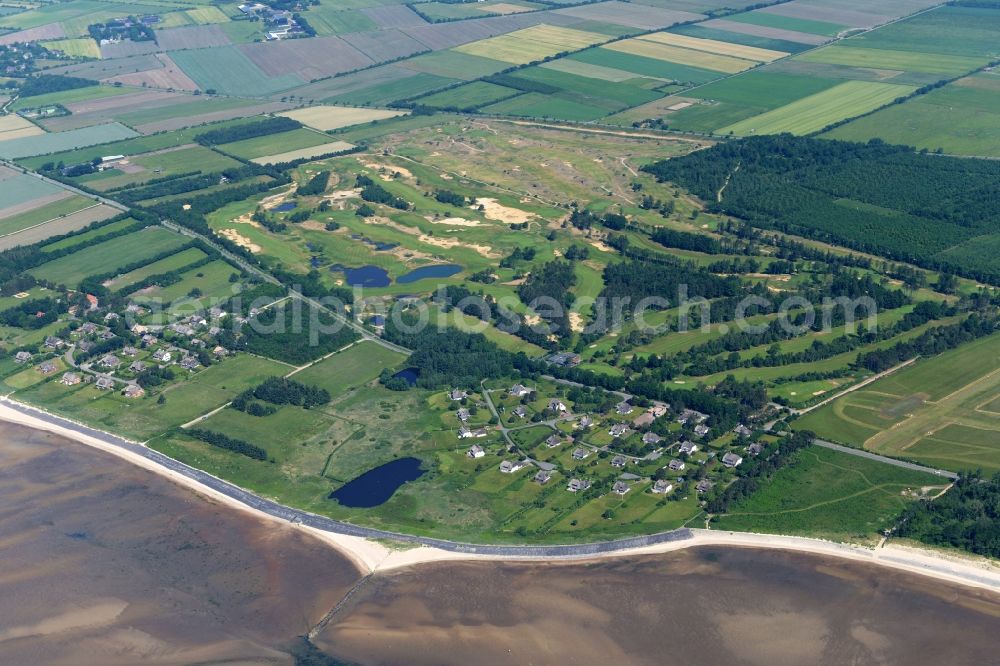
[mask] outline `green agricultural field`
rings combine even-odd
[[[720,78],[720,74],[715,71],[622,52],[601,47],[574,54],[568,59],[595,65],[632,72],[637,75],[690,84],[700,84]]]
[[[116,87],[109,85],[96,85],[17,99],[10,107],[14,110],[20,110],[30,108],[42,107],[54,104],[69,104],[127,94],[134,94],[134,89],[122,87]]]
[[[728,512],[713,522],[713,528],[776,534],[791,534],[847,541],[872,542],[878,538],[881,531],[893,525],[895,520],[908,503],[926,495],[934,495],[945,487],[941,478],[931,474],[907,470],[866,459],[814,446],[798,452],[796,461],[781,470],[748,499],[733,504]]]
[[[348,92],[336,93],[331,96],[325,97],[325,101],[329,101],[348,104],[383,105],[393,101],[413,98],[447,86],[456,83],[460,80],[456,77],[450,78],[422,72],[414,72],[410,76],[400,79],[357,88]]]
[[[340,3],[323,4],[312,6],[302,15],[316,31],[320,35],[331,35],[374,30],[378,28],[377,24],[363,12],[355,10],[345,10]]]
[[[337,353],[293,375],[295,381],[320,387],[329,391],[332,395],[337,396],[347,391],[361,386],[377,378],[383,368],[393,368],[404,361],[406,357],[372,342],[359,342],[347,349]]]
[[[100,49],[96,41],[89,37],[84,38],[79,38],[59,40],[44,42],[44,46],[51,50],[60,51],[69,57],[90,58],[99,59],[101,56]]]
[[[821,136],[842,140],[865,141],[877,137],[891,143],[942,151],[949,154],[989,157],[1000,157],[1000,75],[993,73],[981,73],[909,100],[905,104],[891,106],[842,126]]]
[[[63,23],[68,35],[85,34],[87,25],[122,16],[156,13],[163,10],[158,6],[131,2],[127,3],[104,2],[100,0],[75,0],[69,3],[42,4],[38,7],[21,13],[4,16],[0,21],[4,27],[16,30],[28,29],[55,22]],[[82,25],[82,31],[78,30]]]
[[[833,37],[850,28],[850,26],[801,18],[783,16],[775,13],[755,11],[728,16],[726,20],[755,25]]]
[[[182,251],[118,276],[107,282],[104,286],[113,291],[121,291],[150,277],[178,270],[206,257],[205,252],[198,248],[189,248]]]
[[[719,55],[697,50],[674,46],[640,38],[635,38],[611,43],[601,47],[607,50],[615,51],[637,56],[645,57],[726,74],[734,74],[750,68],[757,64],[751,61],[724,55]]]
[[[822,437],[886,454],[916,460],[926,464],[953,470],[981,468],[1000,470],[1000,416],[990,405],[1000,390],[1000,336],[993,335],[970,343],[932,358],[920,361],[810,413],[795,422],[794,428],[812,430]]]
[[[770,134],[786,132],[800,135],[818,131],[833,123],[874,110],[912,92],[915,88],[908,86],[860,81],[848,81],[773,110],[720,129],[717,133],[743,136],[753,134]]]
[[[608,40],[607,35],[541,24],[496,37],[485,39],[456,47],[452,51],[503,61],[512,64],[526,64],[565,52],[579,50]]]
[[[298,86],[306,82],[291,73],[275,77],[268,76],[247,57],[235,47],[219,47],[215,48],[174,51],[171,56],[175,63],[204,90],[213,89],[225,94],[263,96]]]
[[[164,303],[179,302],[179,307],[191,307],[191,299],[197,299],[204,305],[210,307],[213,299],[227,300],[234,295],[234,286],[229,279],[234,273],[239,274],[239,270],[227,262],[219,259],[181,273],[181,280],[166,287],[156,287],[135,296],[135,301],[144,302],[155,300]]]
[[[437,51],[406,60],[400,65],[409,69],[442,78],[471,81],[471,80],[496,73],[510,66],[508,63],[480,54],[455,50]],[[403,85],[407,85],[404,80]]]
[[[987,60],[984,56],[979,58],[923,52],[914,52],[851,46],[849,41],[844,44],[837,44],[796,56],[796,60],[853,67],[862,67],[946,75],[954,75],[970,72],[986,64]]]
[[[247,139],[218,146],[219,150],[246,159],[254,159],[320,145],[330,142],[330,137],[324,134],[310,129],[301,128],[285,132]]]
[[[29,211],[0,220],[0,236],[14,233],[72,213],[94,205],[94,201],[79,195],[74,195],[34,209]]]
[[[617,83],[558,71],[546,68],[533,67],[516,72],[514,78],[527,80],[560,89],[558,96],[596,107],[606,108],[610,111],[616,111],[625,106],[636,106],[659,98],[663,94],[642,88],[637,84],[644,83],[656,83],[650,80],[635,79],[635,84],[627,83]]]
[[[710,39],[760,48],[793,53],[807,50],[812,47],[808,44],[780,39],[756,36],[719,29],[706,27],[698,24],[692,24],[672,27],[669,31],[673,33],[681,34],[699,38]]]
[[[480,110],[486,113],[531,117],[581,121],[594,120],[608,114],[607,110],[594,106],[537,93],[527,93],[517,97],[484,107]]]
[[[497,102],[501,100],[521,94],[521,91],[482,81],[475,81],[470,83],[423,97],[418,98],[416,102],[423,106],[442,108],[474,108]]]
[[[690,97],[706,101],[668,114],[667,121],[670,126],[678,129],[711,132],[826,90],[838,84],[837,80],[811,76],[777,73],[755,70],[738,76],[725,79],[702,86],[690,93]]]
[[[64,239],[40,246],[43,253],[58,251],[83,243],[88,243],[99,237],[110,235],[137,224],[137,220],[130,218],[126,218],[121,220],[100,226],[92,230],[77,234]]]
[[[91,275],[113,271],[116,266],[124,266],[186,244],[190,239],[162,228],[157,227],[146,229],[97,244],[40,265],[28,271],[31,275],[58,284],[74,287],[84,278]]]
[[[115,122],[89,127],[10,140],[0,143],[0,157],[7,159],[15,159],[67,151],[137,136],[136,132],[121,124]]]
[[[141,110],[118,115],[115,118],[131,126],[143,125],[178,118],[184,118],[192,116],[248,107],[259,103],[260,100],[224,98],[191,97],[191,101],[167,105],[161,107]]]
[[[217,172],[240,166],[241,162],[201,146],[192,146],[176,150],[168,149],[147,155],[140,154],[129,159],[130,166],[126,174],[118,169],[111,169],[77,178],[77,182],[84,184],[93,189],[103,192],[164,177],[196,171],[206,173]]]
[[[1000,11],[994,7],[941,6],[907,19],[851,38],[850,43],[871,48],[985,58],[996,53],[996,35],[1000,29]]]
[[[194,137],[206,131],[206,126],[200,126],[145,136],[137,136],[86,147],[19,159],[18,164],[27,168],[36,170],[48,162],[56,163],[75,164],[109,155],[118,155],[131,156],[174,148],[189,147],[194,143]],[[255,121],[251,119],[240,119],[211,124],[210,129],[230,127]]]

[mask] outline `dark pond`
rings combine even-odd
[[[439,265],[424,266],[415,269],[397,278],[396,282],[400,284],[408,284],[422,279],[433,278],[446,278],[461,272],[462,267],[455,264],[441,264]]]
[[[385,269],[372,265],[366,265],[358,268],[340,267],[341,266],[331,267],[331,270],[340,270],[344,273],[345,279],[348,285],[370,288],[385,287],[390,285],[391,281],[387,272]]]
[[[273,212],[287,212],[292,210],[296,208],[297,204],[294,202],[285,202],[273,208]]]
[[[353,508],[371,508],[382,504],[388,500],[400,486],[423,475],[424,471],[420,469],[421,462],[418,458],[408,457],[395,460],[372,469],[360,475],[329,495],[330,499],[336,499],[341,505]]]
[[[419,368],[407,368],[397,372],[392,376],[395,378],[402,378],[411,386],[415,385],[419,374]]]

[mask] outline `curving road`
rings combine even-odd
[[[423,545],[451,552],[525,558],[576,558],[669,542],[691,539],[694,534],[686,528],[660,533],[595,543],[556,545],[503,545],[473,544],[399,533],[351,524],[285,506],[264,498],[205,472],[189,466],[142,445],[3,397],[0,400],[6,406],[21,413],[57,426],[80,433],[143,457],[253,508],[278,518],[328,532],[372,539],[386,539]]]

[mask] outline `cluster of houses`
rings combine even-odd
[[[611,418],[619,417],[625,419],[611,424],[608,433],[614,440],[620,441],[636,432],[640,432],[643,445],[654,448],[653,452],[640,459],[614,450],[614,443],[604,449],[586,444],[576,436],[554,431],[541,442],[548,448],[555,448],[567,443],[577,443],[570,456],[574,462],[582,462],[598,452],[611,449],[610,466],[622,471],[611,487],[611,493],[623,498],[633,487],[630,482],[641,480],[641,476],[625,471],[631,464],[641,468],[644,463],[657,458],[665,451],[672,450],[678,456],[671,459],[662,468],[673,473],[672,478],[654,478],[649,491],[655,495],[669,495],[684,479],[675,475],[685,472],[690,464],[700,465],[718,455],[713,452],[693,458],[704,446],[697,441],[711,436],[711,428],[707,425],[708,415],[692,409],[685,409],[676,415],[676,422],[684,426],[681,438],[669,438],[648,429],[655,421],[667,415],[670,410],[669,405],[660,402],[641,410],[627,399],[616,404]],[[533,480],[542,485],[552,480],[555,465],[529,459],[500,461],[499,472],[510,475],[534,464],[540,467]],[[735,469],[745,461],[743,455],[756,456],[763,450],[761,443],[751,442],[742,451],[725,451],[716,459],[725,469]],[[457,410],[460,438],[478,438],[488,436],[487,428],[474,429],[467,424],[471,412],[463,406]],[[536,389],[517,383],[505,391],[509,397],[534,401],[538,398]],[[569,407],[562,399],[555,397],[541,402],[546,412],[556,415],[569,414]],[[575,493],[592,488],[592,481],[575,477],[568,480],[566,490]],[[530,410],[523,404],[519,404],[507,413],[510,420],[527,418]],[[488,450],[476,443],[467,450],[467,457],[475,459],[485,458]],[[695,487],[699,495],[709,492],[717,481],[705,478],[699,480]],[[740,440],[747,440],[754,434],[747,425],[739,424],[733,431]],[[454,389],[448,393],[450,400],[464,402],[471,396],[466,390]],[[587,415],[576,420],[576,431],[593,427],[594,419]]]
[[[67,386],[93,382],[97,389],[114,390],[124,384],[122,394],[128,398],[141,398],[146,391],[134,381],[136,377],[153,366],[175,365],[184,370],[193,371],[201,366],[200,353],[205,352],[218,359],[230,354],[229,350],[212,342],[223,331],[219,326],[228,313],[219,308],[213,308],[207,316],[191,315],[165,326],[134,323],[129,330],[139,338],[135,344],[125,344],[105,353],[93,355],[99,344],[111,342],[118,337],[112,328],[117,326],[123,315],[112,311],[104,313],[102,325],[100,316],[95,314],[97,304],[94,298],[88,311],[89,319],[84,321],[74,330],[62,337],[51,335],[46,337],[36,354],[26,350],[18,351],[13,358],[17,364],[29,364],[41,355],[43,361],[35,367],[42,375],[51,375],[59,370],[60,365],[54,355],[69,352],[92,355],[78,367],[64,373],[59,382]],[[126,313],[140,317],[148,312],[143,306],[132,303],[127,306]]]
[[[304,36],[305,32],[296,20],[292,11],[281,9],[276,9],[259,2],[239,4],[238,9],[249,19],[262,21],[266,27],[265,35],[268,42],[293,37]]]

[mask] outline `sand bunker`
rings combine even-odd
[[[219,235],[231,241],[255,254],[260,253],[263,249],[246,237],[241,235],[236,229],[223,229],[218,232]]]
[[[398,173],[405,178],[413,179],[413,173],[406,168],[393,165],[376,163],[377,162],[361,162],[367,168],[377,170],[381,178],[387,181],[392,181],[394,173]]]
[[[428,217],[427,220],[435,224],[464,227],[473,227],[482,226],[479,221],[458,217],[452,217],[440,219],[435,219]]]
[[[536,218],[535,214],[517,208],[509,207],[499,203],[496,199],[490,198],[476,198],[476,204],[471,207],[476,210],[481,205],[485,217],[507,223],[514,223],[519,224],[524,223]]]

